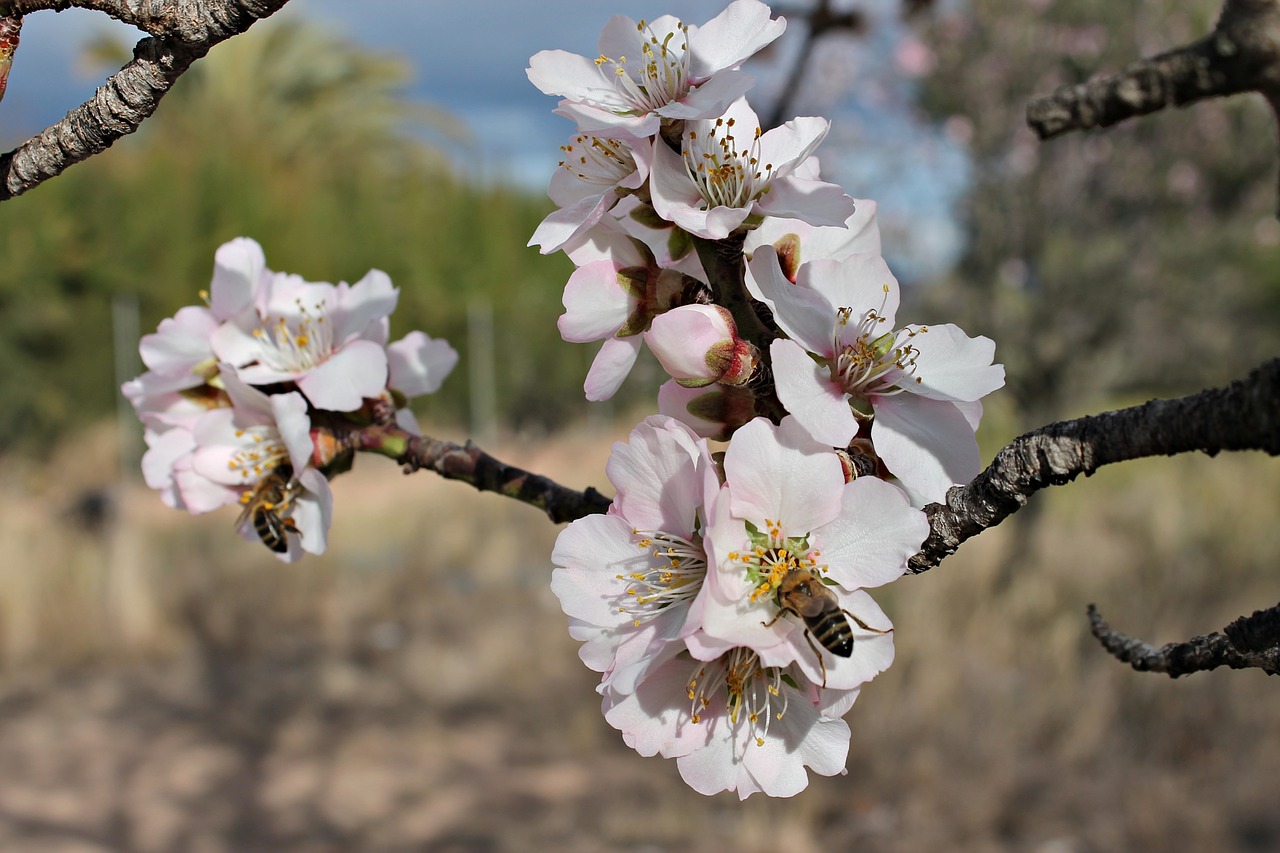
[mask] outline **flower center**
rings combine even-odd
[[[882,310],[872,309],[855,318],[852,308],[843,307],[838,309],[833,335],[836,358],[831,368],[833,377],[852,397],[891,396],[902,392],[906,383],[923,381],[914,374],[919,351],[911,342],[913,338],[928,331],[928,327],[906,328],[884,332],[880,331],[887,318],[881,314]],[[852,325],[857,336],[850,342],[847,328]]]
[[[652,558],[651,564],[632,572],[616,575],[617,579],[624,581],[629,602],[619,608],[619,612],[633,615],[633,626],[637,627],[674,604],[690,601],[697,596],[707,571],[706,554],[701,544],[670,533],[633,530],[633,543]]]
[[[635,159],[630,145],[624,141],[602,138],[584,134],[575,137],[569,144],[560,147],[565,156],[558,164],[584,182],[606,188],[616,187],[619,183],[636,171]]]
[[[691,130],[684,136],[683,157],[687,174],[710,207],[722,206],[742,209],[768,191],[773,179],[773,164],[766,164],[761,172],[759,161],[761,129],[755,127],[749,144],[738,151],[734,131],[735,118],[719,118],[709,125],[710,129],[702,139],[696,130]]]
[[[788,706],[788,697],[780,690],[784,680],[782,669],[776,667],[766,668],[761,666],[758,654],[749,648],[738,646],[716,660],[701,665],[687,684],[687,695],[691,703],[691,721],[696,724],[701,722],[703,712],[710,706],[717,693],[724,690],[726,709],[730,724],[735,726],[742,722],[747,724],[750,737],[760,746],[764,745],[772,719],[782,720]],[[774,703],[779,703],[781,707],[775,711]]]
[[[750,522],[745,525],[752,545],[749,551],[735,551],[728,553],[729,560],[740,565],[754,588],[749,597],[753,602],[776,594],[784,579],[793,571],[820,574],[828,571],[828,566],[819,563],[820,551],[809,547],[807,534],[802,537],[785,537],[779,522],[765,519],[766,531],[761,531]]]
[[[298,314],[291,321],[281,317],[274,322],[255,329],[253,334],[259,343],[258,361],[271,369],[291,373],[300,373],[310,370],[327,359],[334,350],[332,324],[328,322],[327,304],[320,302],[308,308],[299,298],[297,302]]]
[[[281,465],[289,463],[290,459],[288,450],[274,426],[258,425],[236,430],[236,438],[248,437],[251,444],[236,451],[228,462],[229,469],[239,473],[241,480],[246,484],[254,483]]]
[[[688,26],[679,22],[676,31],[666,33],[661,37],[651,29],[646,21],[642,20],[637,24],[638,31],[646,37],[641,49],[643,57],[637,62],[629,63],[625,55],[615,59],[601,55],[595,61],[606,81],[612,76],[611,82],[623,100],[638,114],[649,113],[684,97],[690,89],[688,67],[687,40]],[[613,68],[611,76],[605,67]]]

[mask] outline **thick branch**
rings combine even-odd
[[[100,9],[131,23],[138,22],[124,16],[147,15],[148,29],[165,34],[160,37],[142,39],[135,48],[133,59],[99,88],[91,100],[68,113],[62,120],[10,153],[0,155],[0,202],[17,196],[64,171],[67,167],[107,149],[118,139],[136,130],[152,113],[180,75],[218,43],[248,29],[251,24],[281,8],[288,0],[226,0],[216,3],[187,0],[110,2],[101,0],[13,0],[14,10],[24,13],[38,9],[59,9],[77,6]]]
[[[1132,64],[1117,75],[1060,89],[1051,96],[1033,99],[1027,109],[1027,122],[1043,140],[1070,131],[1112,125],[1129,118],[1157,111],[1171,104],[1181,106],[1209,97],[1225,96],[1253,90],[1270,96],[1280,90],[1280,0],[1228,0],[1214,32],[1193,44]]]
[[[946,504],[931,504],[925,508],[933,530],[921,549],[910,561],[910,571],[917,574],[935,566],[968,539],[997,524],[1026,504],[1030,496],[1046,486],[1066,484],[1081,474],[1090,475],[1102,465],[1139,458],[1199,450],[1213,456],[1221,450],[1258,450],[1280,456],[1280,360],[1274,360],[1253,371],[1246,379],[1174,400],[1153,400],[1143,405],[1050,425],[1017,438],[998,453],[989,467],[967,485],[954,487],[947,493]]]
[[[1137,670],[1164,673],[1173,678],[1222,666],[1238,669],[1259,668],[1271,675],[1280,674],[1280,605],[1237,620],[1227,627],[1224,634],[1217,632],[1193,638],[1185,642],[1167,644],[1159,648],[1111,629],[1093,604],[1087,608],[1092,632],[1109,654]]]

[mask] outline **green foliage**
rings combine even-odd
[[[111,355],[111,301],[114,294],[137,294],[144,334],[208,287],[215,247],[239,234],[253,237],[264,245],[269,266],[321,281],[355,281],[373,266],[387,271],[401,290],[400,308],[392,319],[393,339],[414,328],[451,341],[465,360],[440,393],[426,401],[433,419],[463,420],[467,410],[467,307],[472,300],[493,306],[500,418],[519,424],[523,410],[536,405],[540,422],[556,424],[581,406],[585,353],[560,342],[555,327],[562,287],[572,268],[564,257],[544,258],[524,245],[550,204],[503,188],[470,186],[450,174],[421,131],[458,135],[451,122],[400,95],[405,68],[397,61],[368,55],[353,45],[287,20],[259,28],[216,49],[187,74],[136,136],[0,209],[0,399],[0,449],[44,447],[65,428],[109,412],[116,398]]]

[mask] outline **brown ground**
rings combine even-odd
[[[1272,527],[1280,493],[1277,463],[1252,457],[1164,459],[1102,474],[1047,497],[1044,524],[1027,559],[1004,566],[1009,531],[987,533],[935,573],[898,583],[878,596],[896,621],[899,660],[862,695],[849,719],[855,735],[847,777],[816,779],[793,800],[704,798],[683,787],[673,762],[638,758],[599,716],[593,676],[580,665],[546,581],[554,532],[535,511],[421,474],[406,478],[376,460],[335,483],[339,512],[330,556],[289,567],[229,535],[234,513],[187,520],[136,486],[126,490],[103,525],[70,508],[85,477],[69,472],[6,478],[0,499],[0,792],[0,851],[692,851],[980,850],[1087,851],[1280,849],[1280,683],[1257,672],[1213,672],[1180,680],[1137,674],[1103,656],[1086,633],[1084,603],[1096,600],[1113,623],[1159,642],[1217,629],[1237,615],[1274,602],[1280,537]],[[579,486],[599,481],[609,439],[579,434],[553,447],[507,447],[506,457]]]

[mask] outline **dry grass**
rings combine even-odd
[[[1219,628],[1233,617],[1276,601],[1273,571],[1280,559],[1278,463],[1255,456],[1190,457],[1126,465],[1047,495],[1045,518],[1022,565],[1003,567],[1010,531],[991,530],[931,574],[899,583],[879,596],[897,624],[898,662],[865,692],[849,718],[855,738],[847,777],[815,780],[790,802],[701,797],[682,787],[673,762],[636,757],[599,716],[592,675],[580,665],[546,581],[555,530],[536,511],[421,474],[408,478],[373,459],[336,483],[338,507],[330,555],[283,567],[260,547],[229,537],[234,512],[189,520],[137,486],[114,490],[116,515],[97,528],[73,508],[86,485],[106,484],[112,451],[109,432],[84,437],[57,468],[24,471],[9,465],[0,488],[0,768],[0,848],[6,851],[669,850],[997,850],[1275,849],[1280,843],[1275,767],[1280,760],[1274,683],[1258,672],[1213,672],[1178,681],[1133,672],[1104,656],[1088,635],[1083,605],[1095,600],[1114,625],[1160,643]],[[497,453],[573,485],[599,484],[611,437],[581,432],[547,445],[509,444]]]

